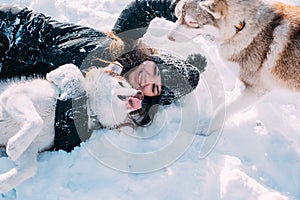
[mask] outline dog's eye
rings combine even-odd
[[[127,98],[127,96],[121,95],[117,95],[117,96],[120,100],[125,101]]]
[[[192,21],[188,21],[187,24],[192,27],[194,28],[198,28],[199,26],[198,22]]]
[[[193,15],[187,14],[184,19],[187,25],[188,25],[194,28],[198,28],[199,26],[199,25],[196,19]]]
[[[122,87],[124,87],[124,84],[122,82],[118,82],[118,84]]]

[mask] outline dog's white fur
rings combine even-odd
[[[217,45],[218,50],[220,55],[224,60],[233,62],[239,65],[239,78],[245,84],[245,89],[240,97],[226,106],[226,112],[227,116],[251,105],[274,88],[278,87],[285,88],[296,91],[300,91],[300,7],[285,4],[277,2],[268,2],[264,0],[208,0],[204,1],[196,0],[181,0],[177,5],[175,11],[178,19],[168,36],[172,41],[184,41],[192,39],[199,35],[203,36],[213,44]],[[215,119],[222,119],[221,115],[225,112],[225,107],[218,109],[214,116]],[[216,120],[212,126],[212,132],[220,128],[221,121]]]
[[[87,104],[88,110],[88,115],[96,116],[103,126],[110,127],[114,127],[124,122],[129,111],[131,111],[126,100],[118,98],[118,94],[126,97],[135,96],[141,92],[132,88],[123,77],[113,76],[110,69],[104,69],[94,68],[87,72],[85,79],[77,67],[71,64],[66,64],[47,74],[47,80],[43,79],[19,80],[9,80],[4,82],[0,82],[0,146],[6,147],[6,152],[9,158],[15,162],[16,167],[0,175],[0,193],[4,193],[15,187],[20,183],[34,175],[37,169],[37,156],[38,152],[48,149],[53,144],[54,138],[54,125],[55,111],[57,98],[66,98],[75,97],[86,91],[88,98]],[[90,127],[93,124],[89,122]]]

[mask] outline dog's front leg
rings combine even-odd
[[[31,146],[26,149],[26,150],[19,159],[15,162],[16,166],[7,172],[6,173],[0,174],[0,194],[5,193],[16,187],[18,185],[36,174],[37,166],[37,159],[38,149],[32,145]]]
[[[25,151],[40,132],[43,126],[43,121],[41,117],[37,112],[32,102],[29,98],[25,97],[22,95],[14,96],[8,100],[6,106],[6,110],[9,115],[21,124],[20,130],[12,137],[8,141],[6,149],[7,154],[11,160],[15,161],[19,158],[21,154]]]
[[[208,135],[209,135],[217,131],[221,131],[226,120],[234,114],[246,109],[250,106],[257,102],[260,99],[266,94],[270,91],[269,90],[265,88],[257,87],[253,87],[247,86],[238,98],[231,102],[225,104],[225,107],[218,108],[212,118],[212,120],[208,131]]]

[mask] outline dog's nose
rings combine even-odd
[[[144,96],[143,92],[140,90],[138,90],[136,95],[138,99],[143,100]]]
[[[171,41],[175,41],[174,37],[170,35],[168,35],[168,39]]]

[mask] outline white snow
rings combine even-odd
[[[208,137],[192,135],[195,129],[204,130],[207,123],[207,117],[213,107],[224,102],[224,97],[231,98],[239,94],[240,84],[226,67],[226,63],[220,62],[216,56],[214,47],[207,46],[201,39],[197,39],[193,42],[182,44],[175,44],[166,40],[165,33],[172,23],[160,19],[153,22],[149,31],[144,38],[145,42],[165,52],[169,52],[184,57],[189,53],[200,52],[210,57],[208,70],[202,75],[202,80],[195,92],[174,105],[158,109],[158,113],[152,125],[146,129],[138,128],[135,132],[130,128],[123,128],[119,130],[107,130],[95,131],[91,139],[70,153],[62,151],[56,152],[45,152],[40,155],[38,161],[38,171],[36,176],[26,181],[10,192],[0,195],[0,200],[50,200],[57,199],[61,200],[104,199],[113,200],[117,199],[128,200],[136,199],[205,200],[283,200],[288,199],[293,200],[300,199],[300,94],[283,91],[276,91],[246,111],[236,115],[225,124],[222,134]],[[101,30],[110,30],[119,14],[130,0],[105,0],[0,0],[0,3],[12,3],[28,7],[51,16],[56,19],[88,26]],[[12,164],[7,157],[0,157],[0,173],[4,172],[11,168]],[[288,0],[292,4],[300,5],[299,0]],[[196,127],[199,120],[201,125]]]

